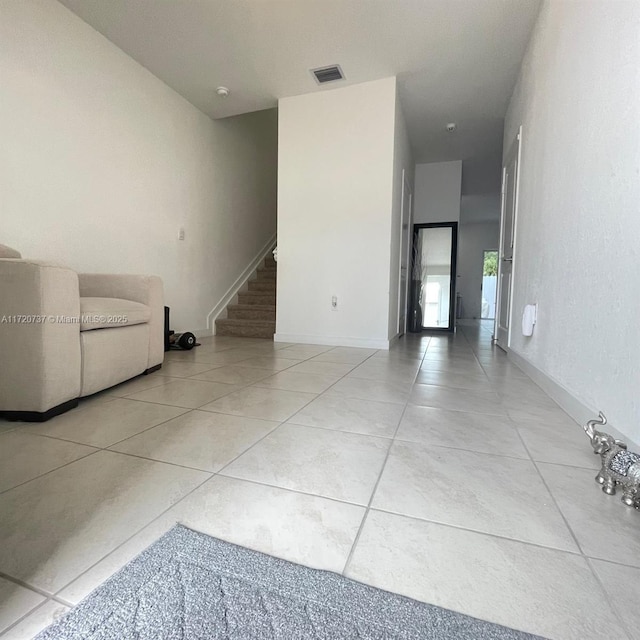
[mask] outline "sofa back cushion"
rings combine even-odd
[[[0,244],[0,259],[19,259],[23,256],[16,250],[12,248],[2,244]]]

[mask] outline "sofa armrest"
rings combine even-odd
[[[162,364],[164,357],[164,304],[163,283],[159,277],[151,275],[105,274],[78,274],[80,297],[99,297],[118,298],[141,303],[151,307],[151,317],[149,323],[150,333],[148,369]]]
[[[0,411],[33,412],[44,412],[79,396],[81,379],[80,324],[80,307],[78,277],[73,270],[36,261],[16,259],[2,259],[0,263]]]

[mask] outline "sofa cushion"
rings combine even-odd
[[[84,331],[79,334],[82,347],[82,372],[81,397],[87,396],[139,375],[144,372],[147,367],[150,324],[139,324],[134,326],[121,327],[116,331],[112,329],[89,331]]]
[[[21,257],[20,252],[5,245],[0,244],[0,259],[20,259]]]
[[[80,297],[81,320],[80,325],[80,331],[119,327],[148,323],[152,315],[150,307],[144,304],[123,299],[117,298],[93,297]]]

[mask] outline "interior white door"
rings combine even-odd
[[[518,179],[521,139],[521,128],[507,154],[503,168],[502,177],[502,195],[498,279],[495,327],[494,334],[496,344],[506,350],[510,341],[510,330],[513,288],[513,263],[515,252],[515,235],[517,215],[518,193]]]
[[[400,253],[399,258],[400,262],[399,277],[398,302],[398,334],[403,336],[406,332],[407,304],[408,292],[408,279],[410,240],[412,195],[410,187],[403,170],[402,178],[403,182],[400,230]]]

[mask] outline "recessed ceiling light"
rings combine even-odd
[[[221,97],[226,97],[228,96],[230,92],[228,88],[223,86],[220,86],[216,88],[216,94]]]

